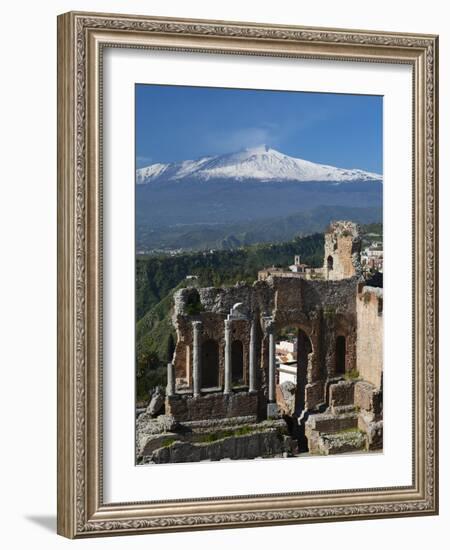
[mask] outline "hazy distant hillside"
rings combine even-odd
[[[251,221],[244,221],[231,223],[179,224],[172,226],[155,227],[149,224],[138,224],[136,230],[136,245],[138,251],[165,250],[178,250],[232,249],[257,243],[286,241],[302,235],[317,232],[322,232],[333,219],[350,219],[363,224],[382,221],[382,207],[372,207],[360,208],[352,206],[321,206],[284,216],[258,219]]]
[[[197,182],[183,181],[168,185],[162,183],[136,186],[136,222],[138,226],[166,227],[182,224],[202,224],[248,222],[270,218],[283,217],[322,206],[340,206],[358,208],[382,208],[382,182],[343,183],[337,186],[330,183],[252,182],[233,182],[218,180],[201,184]]]

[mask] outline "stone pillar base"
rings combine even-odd
[[[277,403],[273,402],[275,403],[268,403],[267,406],[267,419],[275,419],[279,418],[278,408]]]

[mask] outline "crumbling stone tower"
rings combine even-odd
[[[355,276],[359,276],[361,273],[360,254],[361,250],[361,239],[359,225],[349,221],[336,221],[331,223],[325,234],[324,259],[323,273],[326,280],[339,280]]]

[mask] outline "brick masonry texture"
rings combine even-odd
[[[257,409],[257,395],[245,392],[225,395],[221,393],[213,393],[196,397],[191,395],[181,394],[166,397],[166,414],[172,415],[176,421],[182,422],[189,421],[195,421],[227,418],[256,415]]]

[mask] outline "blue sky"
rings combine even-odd
[[[265,144],[290,156],[345,168],[355,168],[382,173],[382,97],[357,95],[234,89],[136,84],[136,167],[140,167],[159,162],[170,162],[232,152],[248,147]]]

